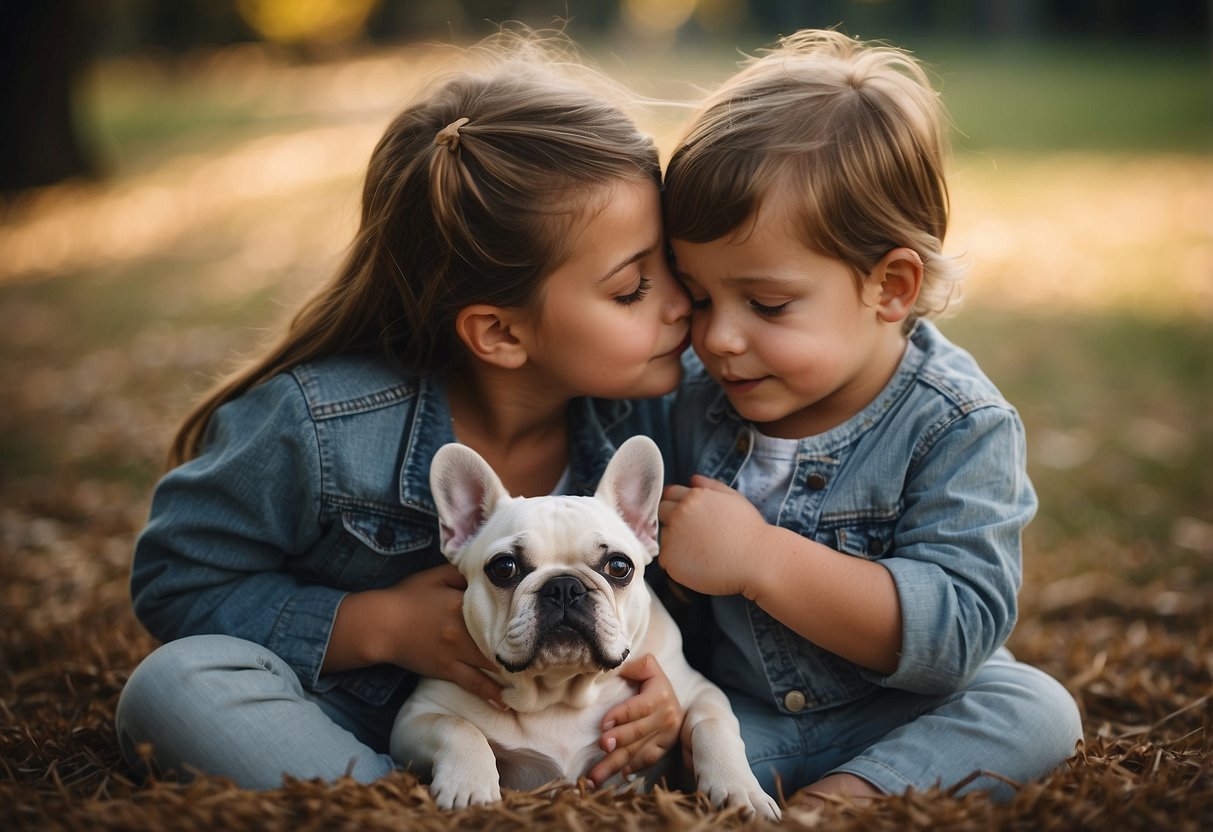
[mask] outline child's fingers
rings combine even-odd
[[[609,731],[616,725],[620,725],[644,718],[668,706],[672,691],[667,680],[664,686],[646,686],[647,682],[663,676],[659,661],[651,654],[646,654],[625,664],[619,671],[622,677],[640,683],[642,692],[609,710],[604,716],[601,725],[604,732]]]
[[[623,769],[632,756],[627,748],[619,748],[606,756],[589,771],[588,777],[596,786],[600,786]]]
[[[676,735],[660,732],[661,720],[657,716],[635,723],[629,723],[604,735],[601,745],[609,753],[590,772],[589,777],[599,785],[618,772],[622,772],[625,776],[633,771],[651,766],[664,756]]]
[[[735,490],[719,480],[695,473],[691,478],[690,483],[693,487],[697,487],[727,493]]]
[[[616,726],[626,727],[651,716],[655,709],[655,704],[643,696],[633,697],[608,711],[604,716],[601,727],[604,732],[611,732]],[[604,739],[608,735],[604,733]]]
[[[609,752],[619,748],[626,748],[634,746],[661,730],[662,726],[662,719],[656,715],[650,714],[638,719],[634,719],[620,724],[604,733],[600,741],[600,746]]]
[[[628,745],[612,746],[613,750],[589,772],[589,777],[596,785],[600,785],[615,774],[621,772],[625,777],[635,771],[645,769],[657,763],[667,753],[668,748],[656,741],[646,741],[653,739],[651,735],[645,735],[645,739]]]
[[[459,661],[452,668],[452,676],[450,680],[477,696],[488,701],[502,710],[507,709],[502,700],[503,688],[479,670],[474,666]]]
[[[663,500],[677,501],[683,497],[690,489],[686,486],[676,484],[666,485],[661,496]]]
[[[600,745],[608,755],[589,772],[591,779],[600,784],[622,770],[624,774],[654,765],[677,740],[683,716],[674,692],[657,659],[650,653],[626,664],[621,670],[622,676],[640,684],[641,692],[608,711],[603,717]]]
[[[624,664],[619,671],[619,675],[630,680],[642,683],[658,675],[661,671],[660,666],[655,656],[651,653],[647,653]]]
[[[625,774],[646,769],[656,764],[664,757],[669,750],[656,743],[647,743],[633,753],[623,770]]]

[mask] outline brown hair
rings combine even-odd
[[[342,267],[301,309],[278,340],[260,357],[219,384],[187,415],[169,451],[170,466],[197,456],[209,418],[220,406],[274,375],[308,361],[339,352],[358,351],[385,359],[407,373],[444,373],[458,365],[464,353],[453,328],[457,311],[473,302],[522,308],[537,298],[543,279],[570,255],[564,230],[596,189],[620,178],[660,180],[657,149],[607,93],[590,88],[594,74],[570,59],[571,44],[561,37],[505,33],[470,49],[467,58],[484,62],[480,68],[461,71],[435,84],[394,118],[371,155],[363,190],[360,225]]]
[[[815,251],[847,263],[861,279],[891,249],[904,246],[914,249],[925,263],[923,286],[911,319],[941,313],[956,292],[964,270],[957,260],[941,253],[950,209],[943,169],[946,115],[920,64],[910,54],[890,46],[858,41],[834,31],[804,30],[781,40],[777,47],[750,61],[702,106],[667,166],[664,196],[666,235],[691,242],[714,241],[753,221],[766,199],[785,198],[801,242]]]

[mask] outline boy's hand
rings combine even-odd
[[[693,590],[708,595],[746,595],[754,562],[753,554],[759,550],[759,539],[768,525],[758,510],[741,494],[718,480],[696,475],[690,480],[690,487],[678,485],[666,486],[659,508],[661,531],[660,563],[672,579]]]
[[[658,762],[678,740],[684,712],[666,675],[653,655],[647,654],[625,664],[620,670],[621,676],[640,683],[640,690],[636,695],[608,711],[603,718],[603,732],[599,744],[608,755],[589,772],[589,778],[599,786],[621,770],[625,777],[634,771],[646,768]]]

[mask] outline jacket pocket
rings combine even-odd
[[[354,591],[390,585],[412,573],[439,564],[443,560],[435,545],[435,526],[431,518],[409,518],[366,510],[347,509],[341,512],[341,522],[347,537],[345,543],[351,550],[345,560],[339,579],[341,585]]]
[[[866,521],[839,526],[833,529],[831,535],[832,539],[826,543],[840,552],[870,560],[877,560],[889,557],[893,554],[895,523],[890,521]]]

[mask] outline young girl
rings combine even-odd
[[[449,679],[493,701],[502,691],[478,669],[491,666],[472,643],[460,614],[462,579],[438,551],[438,523],[428,485],[429,460],[440,445],[458,440],[485,456],[513,494],[590,493],[617,444],[634,432],[663,437],[662,404],[624,401],[670,393],[681,379],[680,355],[688,343],[689,302],[667,268],[661,225],[656,148],[620,110],[538,54],[535,41],[525,39],[484,67],[454,76],[408,106],[388,128],[369,161],[359,230],[343,267],[303,308],[276,346],[209,395],[182,425],[134,555],[132,590],[136,615],[163,644],[134,671],[118,703],[117,730],[125,756],[134,764],[228,776],[247,788],[276,788],[284,777],[373,780],[394,768],[386,749],[393,717],[420,675]],[[604,716],[603,760],[590,774],[595,781],[653,762],[676,740],[682,713],[665,676],[650,659],[630,669],[642,692]]]
[[[676,481],[661,504],[662,564],[674,580],[709,596],[716,626],[709,673],[730,695],[754,770],[764,785],[812,805],[831,793],[861,796],[941,786],[989,790],[1002,799],[1017,782],[1043,775],[1070,755],[1082,733],[1076,704],[1059,682],[1013,659],[1003,645],[1014,625],[1021,574],[1021,533],[1037,504],[1025,468],[1025,435],[1019,417],[972,360],[925,319],[946,307],[961,276],[957,264],[940,252],[949,212],[943,173],[944,119],[936,97],[915,59],[894,48],[861,43],[834,32],[804,31],[746,67],[707,102],[671,159],[666,176],[666,220],[677,272],[692,296],[692,339],[702,364],[685,379],[675,409]]]

